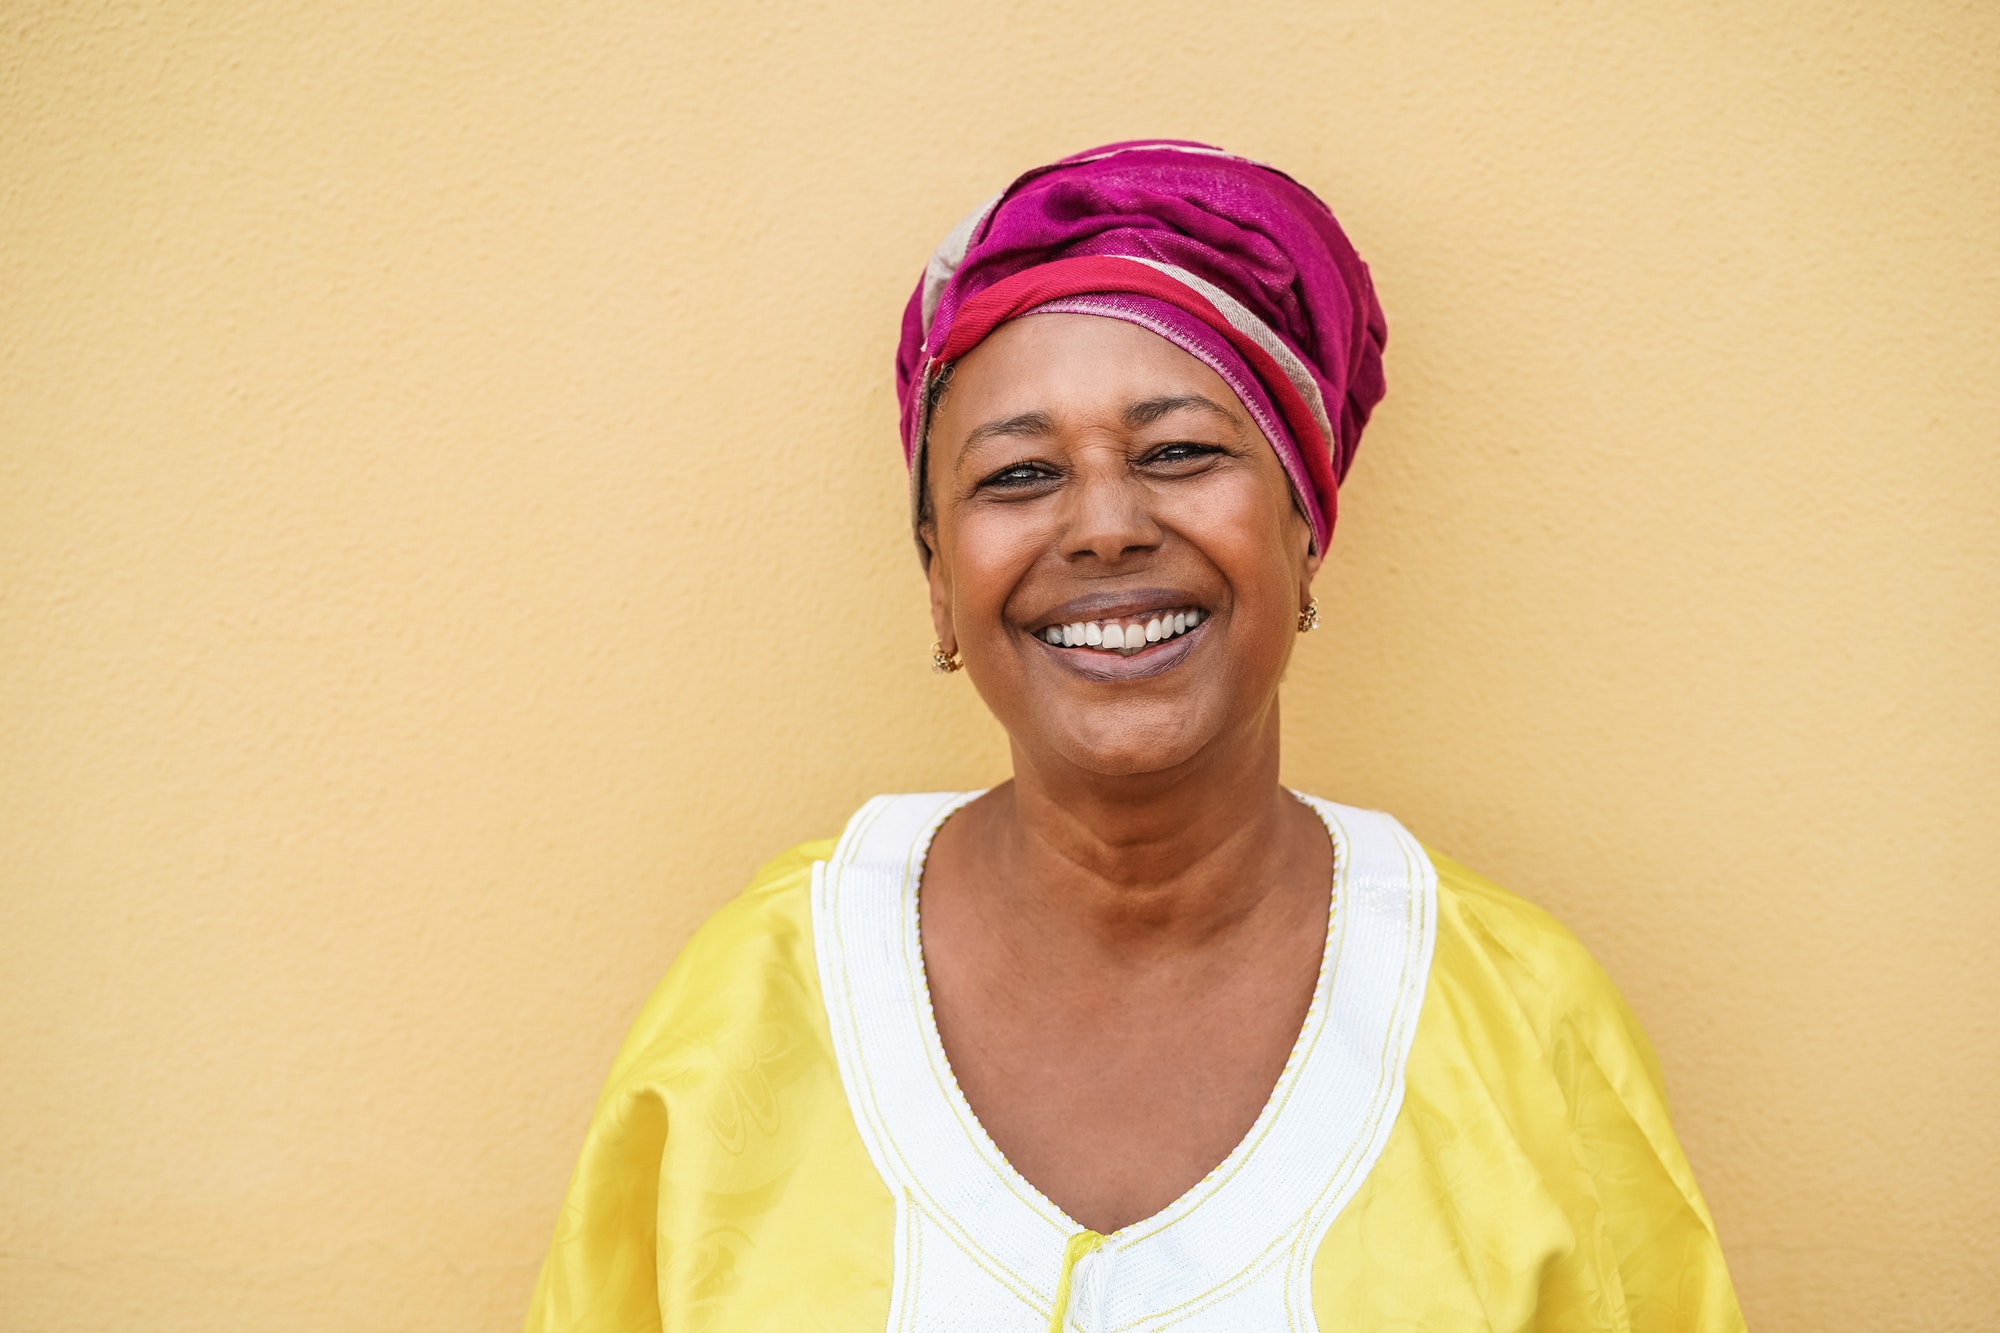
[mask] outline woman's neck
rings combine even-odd
[[[1156,1213],[1213,1170],[1252,1127],[1293,1051],[1314,993],[1327,941],[1333,853],[1324,824],[1278,784],[1275,716],[1266,735],[1172,774],[1112,779],[1017,758],[1016,778],[964,807],[939,830],[922,875],[919,922],[926,978],[940,1041],[968,1105],[1008,1161],[1070,1216],[1105,1233]]]
[[[1299,869],[1331,862],[1322,826],[1279,782],[1276,709],[1249,735],[1170,772],[1112,778],[1016,751],[1016,777],[967,809],[939,834],[949,862],[982,880],[988,919],[1090,952],[1112,950],[1133,961],[1152,953],[1178,954],[1236,933],[1274,908],[1292,916],[1298,904],[1274,902],[1302,884],[1326,883],[1324,875]]]

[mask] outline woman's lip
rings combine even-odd
[[[1141,588],[1115,593],[1100,593],[1077,597],[1043,615],[1036,623],[1037,629],[1082,622],[1134,619],[1165,610],[1207,609],[1206,604],[1184,589]]]
[[[1183,660],[1207,631],[1211,618],[1204,618],[1203,622],[1172,638],[1154,643],[1131,655],[1097,649],[1056,646],[1037,636],[1030,635],[1031,640],[1066,670],[1085,679],[1102,682],[1124,682],[1150,678],[1171,669]]]

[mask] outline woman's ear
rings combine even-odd
[[[926,522],[919,530],[919,537],[926,551],[926,572],[930,595],[930,607],[937,639],[947,655],[956,653],[957,645],[951,610],[951,592],[945,561],[940,552],[935,522]]]
[[[1312,583],[1324,562],[1325,552],[1316,544],[1311,528],[1300,516],[1299,526],[1302,530],[1299,582],[1302,605],[1311,598]]]

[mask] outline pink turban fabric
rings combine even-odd
[[[906,309],[896,366],[903,446],[918,506],[929,391],[940,373],[1008,319],[1031,313],[1089,313],[1136,323],[1167,339],[1215,370],[1240,398],[1275,450],[1323,553],[1335,519],[1338,492],[1370,413],[1385,391],[1381,356],[1387,328],[1367,270],[1324,202],[1277,170],[1198,143],[1158,140],[1111,144],[1029,172],[964,219],[938,247]]]

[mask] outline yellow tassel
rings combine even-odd
[[[1096,1232],[1085,1230],[1070,1238],[1065,1247],[1062,1269],[1055,1295],[1054,1309],[1049,1326],[1049,1333],[1064,1333],[1072,1292],[1072,1280],[1075,1266],[1084,1257],[1098,1250],[1105,1238]]]

